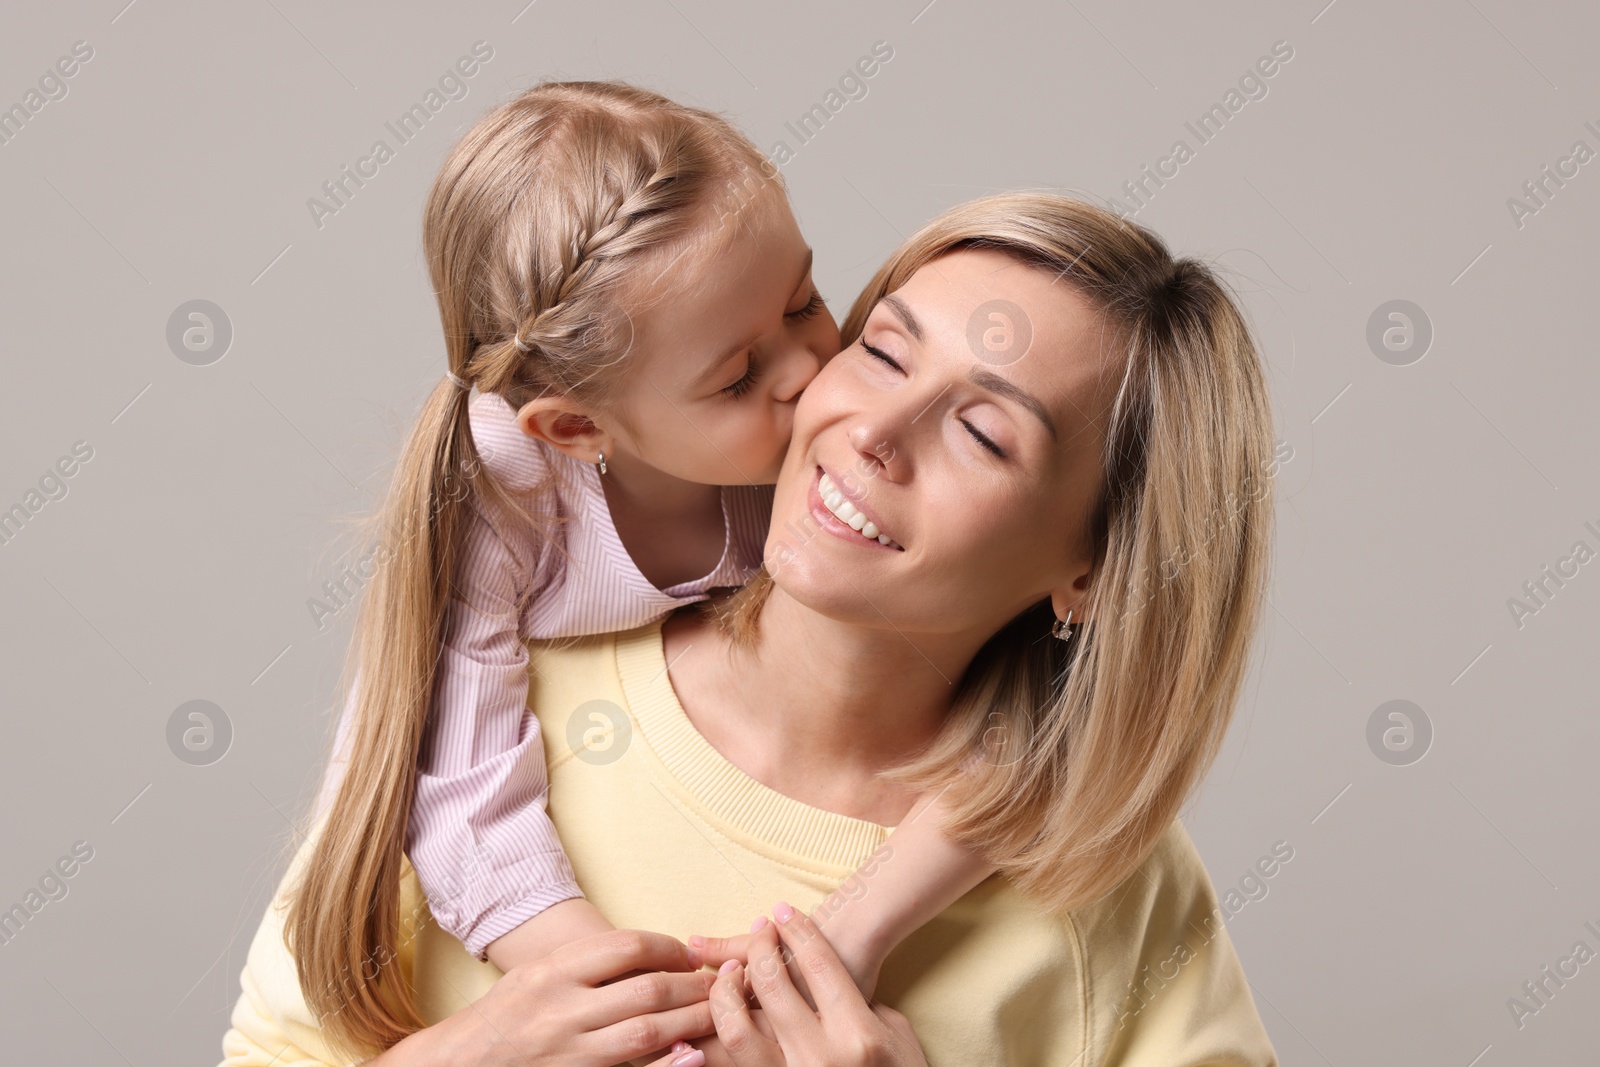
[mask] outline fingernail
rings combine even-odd
[[[705,1060],[705,1053],[701,1050],[693,1048],[671,1061],[672,1067],[703,1067]]]
[[[753,922],[750,928],[750,932],[754,933],[760,930],[766,926],[768,919],[764,916],[758,916]]]
[[[691,935],[688,940],[689,947],[698,949],[702,949],[706,947],[706,938],[701,935]]]
[[[793,908],[784,902],[778,902],[774,908],[774,914],[778,922],[783,923],[789,922],[793,917],[795,913]]]
[[[722,964],[719,968],[718,973],[720,975],[728,974],[738,966],[738,961],[734,959],[729,959]]]
[[[683,1040],[679,1040],[674,1042],[669,1051],[675,1055],[678,1055],[690,1050],[693,1047]]]

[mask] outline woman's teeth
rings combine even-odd
[[[825,505],[834,516],[869,539],[876,539],[880,544],[887,545],[891,544],[891,539],[866,518],[845,496],[825,471],[819,478],[819,493]]]

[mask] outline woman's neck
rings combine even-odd
[[[712,622],[697,613],[677,615],[662,628],[670,680],[693,726],[730,762],[768,787],[814,806],[887,825],[896,825],[915,801],[915,794],[903,787],[878,780],[876,772],[903,761],[937,734],[954,697],[956,684],[976,650],[956,639],[911,639],[886,622],[881,628],[842,623],[817,613],[775,588],[763,608],[754,646],[735,650]]]

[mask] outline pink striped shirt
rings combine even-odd
[[[567,516],[548,538],[474,494],[470,499],[465,547],[445,620],[445,636],[428,727],[419,759],[416,795],[408,826],[407,849],[436,921],[482,960],[487,945],[554,903],[582,895],[546,810],[547,778],[539,722],[528,710],[528,641],[632,629],[706,597],[711,588],[744,584],[760,567],[772,506],[772,486],[726,487],[721,494],[726,536],[721,559],[711,572],[697,580],[659,590],[640,572],[615,531],[597,469],[523,435],[511,406],[495,394],[479,394],[469,404],[471,432],[485,468],[533,514]],[[336,754],[320,804],[329,802],[343,761]],[[350,716],[348,704],[334,751],[341,755]]]

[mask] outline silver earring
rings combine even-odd
[[[1066,620],[1056,619],[1052,626],[1052,636],[1063,641],[1070,641],[1073,635],[1070,629],[1070,625],[1073,612],[1070,609]]]
[[[600,474],[603,476],[607,473],[607,463],[603,451],[601,451],[596,465]]]

